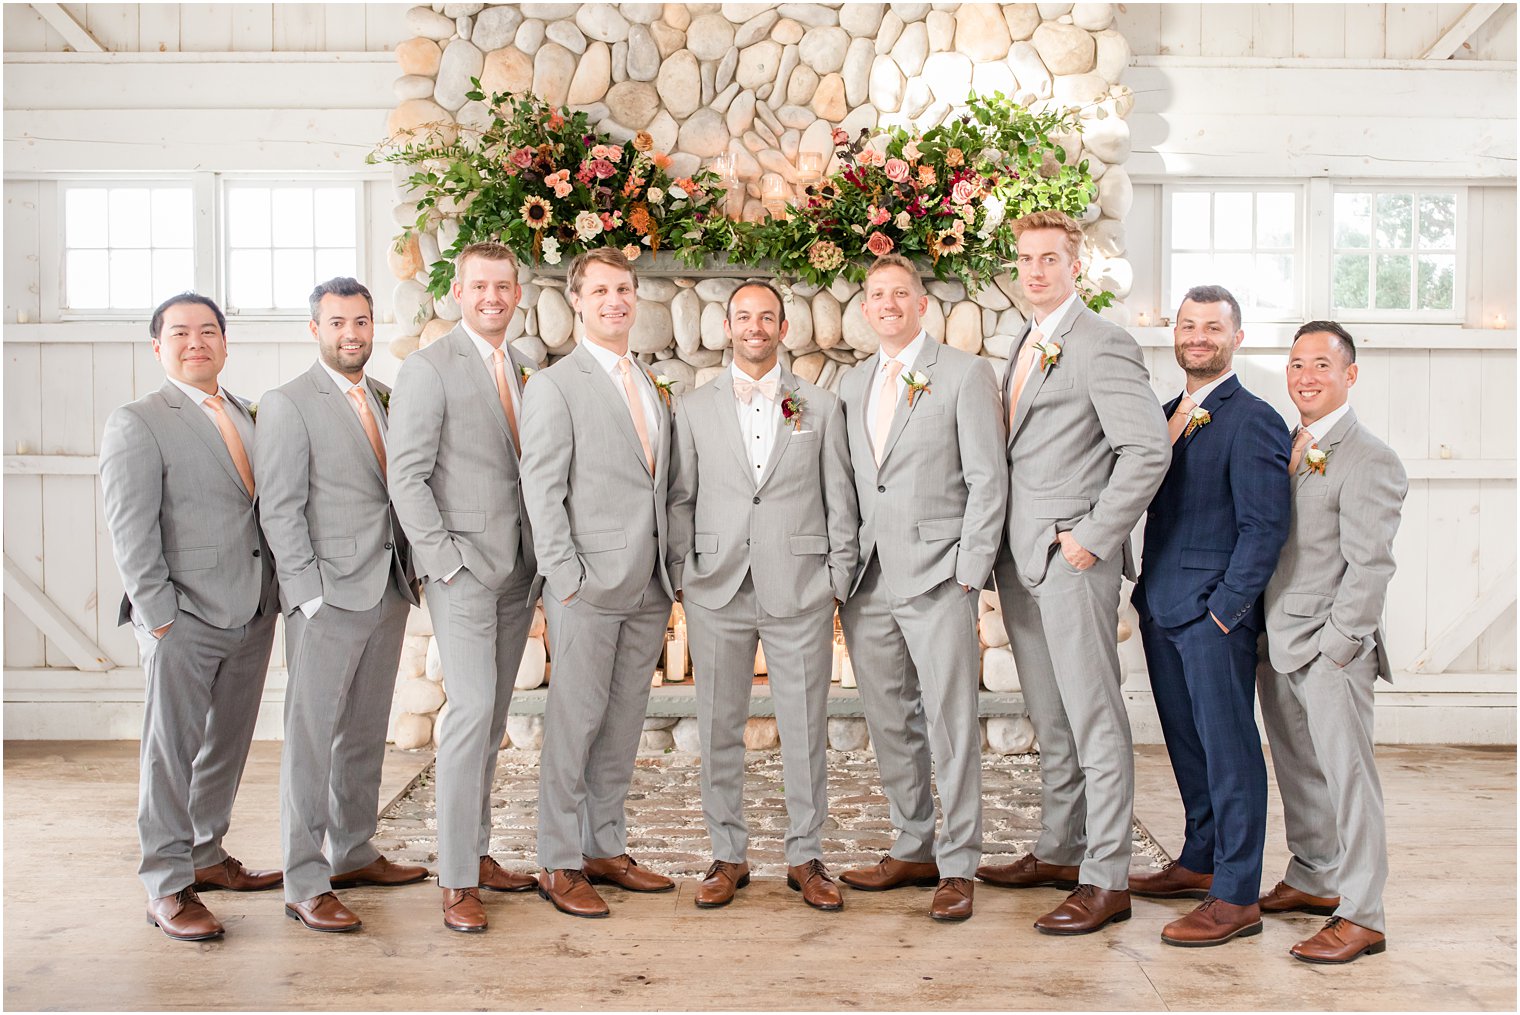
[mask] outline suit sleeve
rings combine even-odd
[[[1287,472],[1290,450],[1289,434],[1274,410],[1258,403],[1252,406],[1253,414],[1237,430],[1229,455],[1229,482],[1237,528],[1236,542],[1227,570],[1205,603],[1219,622],[1232,629],[1245,618],[1271,578],[1288,534],[1291,514],[1291,482]]]
[[[994,563],[1006,515],[1009,479],[1005,456],[1006,437],[1002,419],[1002,403],[991,364],[983,358],[970,363],[970,369],[959,389],[956,410],[956,424],[962,472],[967,489],[966,510],[957,551],[956,580],[966,586],[979,589],[985,586]]]
[[[263,395],[255,440],[254,469],[260,504],[259,522],[275,561],[279,584],[286,593],[286,603],[292,607],[325,595],[310,534],[306,513],[310,490],[310,438],[304,421],[289,397],[275,389]]]
[[[1341,489],[1340,553],[1348,566],[1334,596],[1330,615],[1318,638],[1318,649],[1340,667],[1350,662],[1360,650],[1364,638],[1376,632],[1386,599],[1387,587],[1396,567],[1391,548],[1401,520],[1402,505],[1408,486],[1404,468],[1392,450],[1382,446],[1358,462],[1349,463],[1353,470]],[[1333,469],[1335,461],[1333,454],[1328,465]]]
[[[433,364],[415,354],[402,362],[388,412],[387,455],[388,486],[396,515],[408,537],[420,572],[437,580],[446,577],[463,565],[462,555],[444,525],[441,512],[428,482],[437,463],[445,409],[445,397],[442,382]]]
[[[126,406],[113,411],[107,422],[102,441],[99,465],[105,513],[116,560],[127,599],[141,624],[153,631],[175,620],[179,611],[176,589],[171,581],[165,557],[160,522],[163,492],[163,456],[153,432],[136,412]]]
[[[842,602],[846,600],[859,563],[859,515],[853,470],[850,459],[843,398],[834,398],[823,436],[822,459],[823,495],[829,541],[829,566],[835,597]]]
[[[574,545],[567,503],[574,442],[574,426],[568,405],[552,377],[544,373],[524,388],[524,409],[521,424],[524,448],[520,464],[521,487],[532,530],[538,567],[551,594],[563,601],[578,591],[584,580],[585,570]]]
[[[684,564],[693,545],[698,476],[698,459],[689,416],[688,396],[677,401],[672,436],[673,444],[667,501],[667,535],[666,564],[672,587],[676,592],[683,588]]]
[[[1090,512],[1072,527],[1072,537],[1084,548],[1101,559],[1113,558],[1119,552],[1165,477],[1172,456],[1165,423],[1158,400],[1151,389],[1138,345],[1127,335],[1100,334],[1089,368],[1089,395],[1108,443],[1118,457],[1108,482]]]

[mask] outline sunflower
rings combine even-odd
[[[529,196],[525,200],[519,211],[523,219],[533,230],[541,230],[552,222],[553,215],[550,204],[541,197]]]
[[[936,261],[940,256],[960,253],[965,247],[964,235],[952,228],[939,232],[932,243],[931,252]]]

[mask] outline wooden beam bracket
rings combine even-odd
[[[1469,5],[1450,27],[1422,55],[1423,60],[1447,60],[1453,57],[1459,48],[1463,46],[1471,37],[1503,4],[1497,3],[1477,3]]]
[[[76,52],[87,53],[103,53],[106,49],[59,3],[32,3],[32,7],[49,25],[55,29]]]
[[[58,645],[73,664],[81,671],[102,672],[115,668],[115,662],[34,582],[22,572],[18,565],[6,554],[3,562],[5,598],[11,600],[42,633]]]
[[[1507,610],[1517,602],[1517,565],[1513,560],[1503,574],[1491,584],[1459,618],[1430,643],[1410,667],[1411,672],[1432,674],[1441,673]]]

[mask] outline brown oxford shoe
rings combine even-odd
[[[327,892],[305,901],[285,904],[286,917],[300,922],[309,929],[320,932],[337,933],[356,931],[362,927],[362,921],[331,892]]]
[[[1005,865],[983,865],[976,870],[977,878],[994,886],[1011,888],[1054,887],[1070,890],[1077,887],[1080,868],[1076,866],[1055,865],[1042,862],[1031,852],[1013,863]]]
[[[837,886],[829,875],[821,859],[815,859],[801,865],[788,867],[787,884],[791,890],[800,892],[804,903],[813,908],[825,911],[837,911],[843,909],[843,901]]]
[[[159,928],[171,939],[186,941],[198,941],[216,938],[223,935],[224,927],[199,899],[194,889],[188,886],[176,894],[149,900],[147,904],[147,923]]]
[[[537,884],[536,879],[530,875],[505,869],[489,855],[480,857],[479,872],[479,888],[497,892],[521,892],[533,890]]]
[[[1318,964],[1343,964],[1351,962],[1364,955],[1380,954],[1387,949],[1385,934],[1358,925],[1341,917],[1331,917],[1317,934],[1294,945],[1289,953],[1302,961]]]
[[[698,908],[717,908],[728,905],[733,900],[738,889],[750,884],[750,871],[747,862],[736,863],[724,861],[713,861],[696,893],[695,904]]]
[[[1161,932],[1161,938],[1164,943],[1181,947],[1209,947],[1223,944],[1237,937],[1255,936],[1262,932],[1262,924],[1259,906],[1255,902],[1245,905],[1235,905],[1209,895],[1199,906],[1181,918],[1166,925]]]
[[[947,878],[940,881],[934,896],[929,915],[935,920],[951,922],[963,921],[972,917],[974,882],[966,878]]]
[[[448,929],[465,933],[482,933],[488,928],[488,921],[477,887],[461,889],[442,888],[442,900],[443,922]]]
[[[841,873],[840,880],[854,889],[869,891],[883,891],[905,886],[920,887],[933,887],[939,884],[938,864],[904,861],[888,855],[872,867],[850,869]]]
[[[1178,861],[1173,861],[1157,872],[1131,873],[1129,877],[1129,889],[1132,894],[1152,898],[1189,898],[1207,900],[1212,886],[1213,875],[1198,873],[1184,867]]]
[[[1339,897],[1319,897],[1310,895],[1280,881],[1272,890],[1258,899],[1258,905],[1263,913],[1277,914],[1295,912],[1306,912],[1323,916],[1332,916],[1341,903]]]
[[[222,889],[241,892],[260,891],[280,887],[283,882],[283,872],[279,870],[253,870],[246,868],[235,858],[229,855],[221,862],[210,867],[195,869],[195,882],[192,887],[199,891]]]
[[[1110,923],[1128,920],[1132,917],[1129,890],[1105,890],[1089,884],[1079,884],[1060,906],[1036,920],[1033,926],[1040,932],[1053,935],[1081,935],[1095,932]]]
[[[538,894],[552,904],[561,912],[574,916],[589,918],[607,917],[611,911],[581,870],[569,869],[542,871],[538,880]]]
[[[610,883],[634,892],[657,893],[675,889],[675,882],[666,876],[641,868],[627,853],[611,858],[593,858],[583,857],[583,873],[592,884]]]
[[[331,886],[336,889],[364,886],[390,887],[411,884],[425,880],[432,873],[424,866],[395,864],[385,857],[381,856],[365,866],[342,874],[334,875],[331,879]]]

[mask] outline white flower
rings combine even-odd
[[[1190,413],[1190,418],[1195,421],[1202,422],[1208,421],[1211,417],[1208,411],[1200,406],[1195,406]]]
[[[1004,218],[1006,209],[1005,202],[994,196],[989,196],[983,203],[985,214],[983,225],[977,232],[978,237],[985,239],[1001,224]]]
[[[908,212],[903,211],[898,213],[894,220],[894,225],[901,230],[906,230],[910,228],[911,224],[911,217]]]
[[[667,193],[673,199],[677,200],[686,199],[688,195],[683,188],[674,185],[668,188]]]
[[[578,239],[587,240],[602,232],[603,226],[601,219],[594,211],[582,211],[575,218],[574,225]]]
[[[560,263],[562,259],[559,242],[553,237],[549,237],[544,240],[541,250],[542,256],[545,263],[551,265],[556,265]]]
[[[1316,447],[1312,447],[1305,452],[1305,460],[1312,465],[1318,465],[1326,461],[1328,456],[1325,451]]]
[[[661,189],[654,187],[650,187],[647,192],[647,199],[649,203],[657,205],[663,202],[665,195]]]

